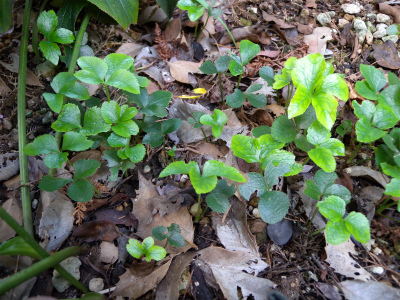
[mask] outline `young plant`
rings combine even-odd
[[[162,260],[166,255],[166,250],[163,248],[159,246],[154,245],[154,240],[152,237],[148,237],[143,240],[142,245],[138,240],[134,239],[129,239],[129,242],[126,246],[127,251],[134,257],[138,259],[143,255],[145,255],[147,263],[148,262],[149,262],[153,259],[157,261]]]
[[[199,120],[201,124],[205,125],[212,126],[212,132],[214,137],[217,138],[222,134],[222,131],[224,126],[227,122],[227,117],[225,113],[218,109],[214,109],[214,115],[208,114],[204,114],[201,116]]]
[[[278,191],[273,191],[273,186],[277,184],[280,176],[284,175],[290,171],[289,165],[279,164],[276,167],[273,162],[269,162],[265,170],[264,175],[257,173],[248,173],[249,181],[243,185],[239,186],[239,190],[242,196],[248,201],[253,193],[256,192],[259,199],[258,207],[261,218],[264,222],[271,224],[277,223],[283,219],[287,213],[290,206],[290,201],[288,197],[285,193]]]
[[[43,54],[45,58],[55,65],[57,65],[59,61],[61,55],[61,51],[57,43],[62,44],[68,44],[72,43],[75,39],[73,32],[67,29],[63,28],[57,28],[58,19],[54,11],[51,10],[47,12],[45,11],[41,13],[37,21],[37,25],[41,33],[45,36],[46,40],[44,40],[39,43],[39,47]]]
[[[182,120],[174,118],[166,120],[159,122],[159,118],[155,116],[150,116],[152,117],[147,117],[145,123],[141,127],[146,133],[142,141],[145,144],[149,144],[153,148],[160,146],[163,143],[165,147],[165,135],[176,131],[180,128],[182,124]]]
[[[266,170],[267,165],[271,162],[276,166],[280,164],[288,165],[289,169],[283,176],[288,176],[295,175],[302,171],[303,167],[302,165],[295,162],[295,156],[291,153],[284,150],[280,150],[286,144],[276,141],[271,134],[265,134],[256,139],[248,136],[238,135],[233,136],[231,143],[231,148],[234,155],[245,160],[247,163],[259,163],[261,170]]]
[[[161,240],[167,239],[167,243],[168,243],[174,247],[183,247],[186,243],[184,238],[181,234],[181,230],[179,225],[174,223],[172,223],[170,227],[166,228],[165,226],[158,226],[154,227],[152,231],[152,235],[158,240],[163,241]]]
[[[319,202],[318,201],[317,205],[321,214],[329,220],[326,226],[326,239],[329,244],[337,245],[346,241],[353,235],[355,239],[362,243],[367,243],[370,239],[370,228],[368,219],[362,214],[354,211],[350,213],[343,219],[346,212],[345,205],[346,207],[346,203],[342,198],[335,196],[330,196]]]
[[[220,213],[225,213],[228,209],[230,205],[229,200],[228,198],[234,195],[236,191],[234,184],[233,183],[230,187],[227,183],[225,179],[221,179],[217,184],[213,191],[207,195],[206,200],[207,205],[214,211]]]
[[[238,82],[236,88],[238,88],[243,74],[244,72],[244,66],[249,63],[252,58],[260,52],[260,48],[258,44],[253,43],[248,40],[242,40],[240,43],[239,49],[240,57],[232,53],[231,52],[231,56],[232,60],[229,63],[229,69],[230,73],[234,76],[239,76]]]
[[[267,104],[267,100],[265,95],[261,94],[256,94],[256,92],[260,90],[263,86],[262,84],[253,84],[248,88],[246,92],[242,92],[237,88],[235,89],[233,94],[229,95],[226,97],[226,101],[228,105],[234,108],[238,108],[241,107],[246,100],[247,97],[247,99],[251,105],[257,108],[261,108],[265,106]]]
[[[343,139],[346,134],[351,132],[353,124],[351,120],[344,120],[344,122],[339,125],[336,129],[336,133]]]
[[[193,117],[189,117],[187,120],[188,124],[194,125],[193,126],[194,129],[199,128],[200,128],[203,134],[205,140],[207,143],[207,137],[202,127],[204,125],[200,122],[200,118],[204,115],[204,113],[200,111],[197,111],[193,113]]]
[[[193,187],[198,195],[198,209],[195,220],[199,222],[200,218],[201,195],[211,192],[216,188],[218,181],[218,177],[224,177],[231,180],[239,182],[245,182],[246,180],[237,169],[226,165],[224,163],[214,160],[209,160],[204,164],[202,173],[196,162],[192,161],[187,164],[181,161],[171,163],[161,172],[159,177],[164,177],[177,174],[188,174]]]

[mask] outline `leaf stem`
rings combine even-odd
[[[29,235],[33,237],[33,230],[31,206],[28,164],[28,160],[27,155],[23,152],[27,142],[26,135],[26,81],[27,57],[29,37],[30,21],[32,4],[32,0],[26,0],[25,5],[23,22],[22,35],[20,47],[19,72],[18,81],[17,107],[18,121],[18,134],[19,156],[20,171],[21,193],[23,216],[23,220],[24,226]]]
[[[236,88],[239,88],[239,85],[241,81],[242,75],[243,74],[240,74]]]
[[[3,294],[21,284],[31,278],[52,267],[57,265],[64,260],[69,257],[79,255],[80,251],[80,247],[69,247],[54,254],[36,263],[25,269],[24,269],[5,279],[0,282],[0,294]]]
[[[198,35],[197,33],[200,19],[201,18],[197,19],[197,23],[196,23],[194,35],[195,39],[197,39]]]
[[[354,158],[355,158],[358,153],[359,149],[360,149],[362,145],[359,141],[358,145],[357,145],[355,150],[351,156],[348,160],[348,161],[346,162],[350,164]]]
[[[105,82],[104,84],[105,90],[108,102],[112,101],[111,100],[107,84]]]
[[[46,258],[50,256],[35,240],[35,239],[10,216],[4,208],[0,206],[0,218],[4,220],[8,225],[32,247],[42,258]],[[78,289],[85,293],[89,290],[84,286],[70,274],[61,266],[58,265],[53,267],[60,273],[61,277],[62,276]]]
[[[205,141],[206,142],[208,142],[207,137],[202,127],[200,127],[201,130],[203,134]]]
[[[312,233],[311,235],[316,235],[321,232],[325,230],[327,228],[325,227],[323,228],[318,230]]]
[[[202,33],[205,28],[207,24],[209,19],[209,15],[207,13],[207,18],[205,23],[202,28],[201,28],[199,33],[197,34],[200,35]],[[195,36],[196,39],[198,36]]]
[[[217,17],[217,19],[223,26],[227,31],[232,40],[233,43],[235,48],[237,47],[236,41],[235,40],[231,32],[227,26],[222,20],[221,17]]]
[[[200,211],[201,213],[201,194],[198,194],[198,205],[196,215],[195,222],[198,222],[200,219],[201,215]]]

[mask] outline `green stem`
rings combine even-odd
[[[312,235],[316,235],[321,232],[325,230],[327,228],[325,227],[323,228],[318,230],[312,233]]]
[[[221,73],[219,72],[218,71],[219,85],[221,96],[221,100],[224,106],[226,103],[224,97],[222,86]]]
[[[227,26],[222,20],[219,16],[217,19],[223,26],[227,31],[232,40],[232,41],[234,45],[234,47],[237,47],[236,42],[231,32]]]
[[[209,15],[207,13],[207,18],[205,23],[204,26],[203,26],[198,34],[199,35],[202,33],[205,28],[207,24],[209,19]],[[196,37],[197,39],[197,36]]]
[[[200,127],[201,130],[203,134],[205,141],[205,142],[209,142],[207,140],[207,137],[202,127]]]
[[[46,258],[50,256],[35,240],[32,236],[13,219],[5,210],[5,209],[0,206],[0,218],[4,220],[18,235],[25,239],[26,242],[38,253],[41,258]],[[89,290],[84,286],[70,274],[61,266],[58,265],[54,267],[59,273],[62,276],[78,289],[85,293]]]
[[[307,164],[306,163],[310,160],[309,156],[302,164],[303,166]]]
[[[201,212],[201,194],[199,194],[198,197],[198,205],[196,215],[195,222],[198,222],[200,219],[201,215],[200,210]]]
[[[354,158],[355,158],[358,153],[359,149],[361,148],[362,144],[359,142],[355,150],[352,155],[348,160],[348,161],[346,162],[350,164]]]
[[[83,19],[75,41],[74,47],[71,55],[71,59],[70,64],[68,70],[68,72],[72,74],[75,70],[76,64],[79,54],[80,49],[84,34],[88,25],[90,18],[91,15],[88,13],[86,13]],[[56,132],[55,134],[55,138],[58,145],[60,148],[63,133],[61,132]],[[49,172],[50,175],[54,175],[56,170],[57,169],[50,169]],[[63,98],[63,102],[65,102],[66,97],[64,96]]]
[[[57,265],[64,260],[69,257],[79,255],[80,251],[80,247],[69,247],[54,254],[34,264],[27,268],[22,270],[15,274],[7,278],[3,279],[0,283],[0,295],[12,289],[26,281],[31,278],[43,272],[48,269]]]
[[[239,88],[239,85],[241,81],[242,75],[243,74],[240,74],[236,88]]]
[[[198,36],[197,34],[198,28],[198,27],[200,19],[198,19],[196,24],[195,29],[194,36],[196,40]]]
[[[98,293],[91,292],[86,294],[80,298],[76,298],[62,299],[60,300],[104,300],[105,298],[104,296]]]
[[[38,62],[40,62],[39,41],[39,36],[38,31],[37,20],[39,16],[43,11],[48,1],[49,0],[44,0],[41,5],[34,22],[32,30],[32,48]]]
[[[33,228],[31,207],[30,190],[29,181],[28,162],[27,155],[23,152],[26,145],[26,89],[27,52],[29,38],[30,18],[31,16],[32,0],[26,0],[25,4],[22,33],[22,37],[20,47],[19,72],[18,81],[18,93],[17,97],[18,115],[18,133],[19,155],[20,172],[21,194],[24,226],[29,235],[33,237]]]
[[[107,84],[105,82],[104,84],[105,90],[108,101],[110,102],[111,100]]]
[[[290,88],[287,99],[286,98],[285,107],[286,109],[289,105],[291,101],[292,96],[294,87],[293,83],[291,83]]]

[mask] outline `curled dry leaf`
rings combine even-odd
[[[201,65],[201,63],[190,62],[186,61],[176,61],[172,63],[168,62],[170,69],[171,76],[176,80],[180,82],[189,84],[195,82],[192,82],[189,78],[189,74],[199,74],[203,73],[198,69]]]
[[[382,44],[378,45],[373,45],[373,55],[379,65],[390,69],[400,69],[400,58],[398,54],[396,46],[393,41],[388,40]]]
[[[275,17],[275,16],[270,15],[264,11],[263,10],[262,15],[263,17],[266,22],[273,22],[277,25],[278,25],[280,29],[288,29],[293,28],[296,26],[287,23],[284,21]]]
[[[400,8],[397,6],[392,6],[388,4],[383,3],[379,3],[379,11],[384,14],[391,15],[393,18],[394,23],[400,23]],[[390,2],[389,0],[388,2]]]
[[[6,210],[18,223],[20,225],[22,225],[22,211],[17,199],[13,198],[6,200],[2,205],[2,208]],[[4,242],[11,238],[15,236],[15,232],[5,221],[1,219],[0,222],[0,242]]]
[[[78,238],[83,241],[87,242],[100,241],[105,241],[112,242],[119,237],[118,229],[114,223],[110,221],[106,220],[96,220],[86,223],[82,224],[75,229],[72,235]]]
[[[123,43],[116,51],[116,53],[120,53],[125,54],[134,58],[141,52],[144,47],[144,45],[135,43]]]
[[[373,170],[370,168],[362,166],[354,166],[352,167],[346,168],[344,171],[353,177],[364,177],[371,178],[381,185],[383,187],[385,187],[388,182],[390,181],[388,177],[384,174],[378,171]]]
[[[329,40],[332,40],[332,36],[331,29],[327,27],[318,27],[314,29],[312,34],[304,36],[304,43],[308,45],[309,46],[307,54],[314,53],[319,53],[323,55],[324,55],[326,49],[326,45]]]

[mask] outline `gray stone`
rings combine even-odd
[[[373,41],[373,36],[370,30],[368,30],[365,36],[365,40],[368,45],[371,45]]]
[[[376,31],[373,35],[374,38],[381,38],[387,35],[386,30],[387,27],[389,27],[385,24],[383,24],[381,23],[376,26],[377,31],[376,29]]]
[[[334,11],[330,11],[326,13],[331,17],[331,18],[335,16],[335,12]]]
[[[374,13],[368,13],[370,14],[366,14],[366,18],[371,21],[375,21],[377,17],[378,16]]]
[[[80,273],[79,269],[81,265],[81,261],[76,257],[71,256],[73,257],[69,257],[60,263],[61,266],[76,279],[79,281],[80,277]],[[65,291],[71,284],[65,279],[55,270],[53,272],[53,276],[52,281],[53,285],[57,290],[60,293]]]
[[[330,24],[331,20],[331,18],[328,14],[324,13],[320,13],[319,15],[318,13],[317,20],[322,26],[326,26],[326,25]]]
[[[14,176],[14,175],[18,174],[19,170],[19,164],[18,153],[7,153],[5,154],[1,154],[0,157],[1,164],[0,165],[0,181],[7,180]]]
[[[379,23],[386,23],[391,20],[390,16],[385,14],[378,13],[377,16],[376,21]]]
[[[382,41],[385,42],[389,40],[393,41],[394,43],[398,43],[397,42],[399,39],[398,35],[387,35],[389,36],[382,37]]]
[[[384,268],[379,266],[375,267],[373,267],[369,269],[372,273],[379,275],[382,275],[384,272]]]
[[[347,3],[340,6],[345,13],[350,14],[356,14],[360,13],[361,9],[358,5],[354,4],[351,4]]]
[[[338,23],[339,28],[343,28],[345,24],[349,23],[349,21],[345,19],[340,19],[339,18]]]
[[[98,292],[102,290],[103,290],[104,286],[104,282],[102,278],[92,278],[89,282],[89,290],[93,292]]]
[[[365,22],[360,19],[354,19],[353,26],[354,29],[358,35],[359,41],[361,45],[364,42],[366,34],[368,30],[367,26],[366,26]]]

